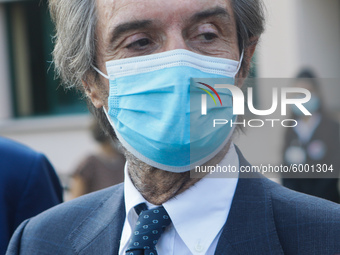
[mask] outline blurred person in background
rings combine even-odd
[[[327,199],[331,201],[339,203],[340,201],[338,186],[340,167],[340,140],[339,135],[340,131],[339,124],[331,118],[324,105],[320,91],[320,86],[319,81],[314,73],[311,69],[303,69],[298,74],[295,81],[295,87],[304,88],[311,92],[311,100],[304,105],[312,115],[306,117],[294,104],[292,107],[292,119],[298,120],[298,125],[293,128],[286,129],[283,151],[284,156],[283,161],[285,165],[295,164],[308,165],[311,172],[313,165],[315,168],[318,164],[333,168],[332,176],[328,176],[324,173],[315,174],[314,178],[309,178],[305,173],[301,173],[301,178],[283,178],[282,182],[284,186],[297,191]]]
[[[73,175],[70,190],[73,198],[95,191],[123,182],[124,178],[124,173],[125,157],[117,148],[117,138],[112,139],[103,132],[98,123],[94,121],[91,126],[91,131],[93,138],[97,141],[100,146],[100,150],[97,154],[90,155],[83,160],[79,165]]]
[[[17,227],[25,220],[34,216],[62,202],[62,188],[58,178],[51,164],[43,154],[38,153],[23,145],[3,137],[0,137],[0,254],[5,254],[9,240]]]
[[[54,59],[58,72],[66,83],[74,85],[88,97],[90,107],[109,134],[115,132],[124,149],[127,160],[125,167],[124,183],[80,197],[21,224],[12,238],[7,254],[117,254],[121,255],[214,254],[222,255],[241,254],[340,254],[340,206],[332,202],[295,192],[271,181],[259,174],[228,175],[224,178],[206,178],[206,172],[196,178],[191,178],[191,170],[198,166],[232,166],[236,169],[251,167],[231,139],[233,130],[226,125],[214,130],[212,123],[201,116],[200,103],[191,110],[190,105],[191,95],[199,102],[202,94],[198,88],[190,85],[191,78],[224,78],[231,82],[230,89],[238,90],[249,71],[250,63],[260,36],[264,29],[264,18],[262,2],[258,0],[83,0],[49,0],[50,8],[56,27],[56,44],[54,52]],[[215,107],[211,99],[208,118],[220,116],[236,121],[232,109],[232,96],[226,92],[220,95],[225,105]],[[198,122],[190,130],[192,114]],[[195,134],[193,142],[190,138],[191,131]],[[191,89],[195,92],[189,96]]]

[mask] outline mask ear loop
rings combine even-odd
[[[236,71],[235,76],[236,78],[236,76],[240,70],[242,63],[244,55],[244,49],[243,49],[241,54],[238,66]]]
[[[100,71],[99,69],[92,65],[90,66],[97,72],[104,77],[104,78],[109,79],[109,76]],[[110,121],[106,108],[105,110],[105,106],[102,107],[102,108],[105,114]]]
[[[96,71],[105,78],[108,79],[109,79],[109,76],[100,71],[99,69],[92,65],[91,65],[94,70]]]

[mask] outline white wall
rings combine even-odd
[[[288,0],[280,1],[264,0],[267,10],[267,19],[266,30],[260,42],[258,54],[258,68],[260,77],[269,78],[290,78],[295,76],[299,68],[307,66],[314,68],[319,76],[323,78],[327,78],[340,77],[340,0]]]
[[[298,42],[296,39],[296,34],[295,27],[297,26],[296,22],[296,18],[298,14],[296,8],[296,0],[286,0],[282,1],[264,0],[264,3],[266,7],[266,29],[261,38],[257,53],[257,60],[259,77],[268,78],[274,78],[291,77],[296,71],[299,65],[298,62]]]
[[[299,64],[303,66],[309,66],[313,67],[321,78],[340,78],[340,0],[300,0],[296,1],[299,14],[297,17],[297,22],[298,26],[296,26],[297,35],[296,39],[300,42],[298,46]]]

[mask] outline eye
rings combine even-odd
[[[217,38],[219,36],[213,33],[205,33],[200,35],[202,38],[203,39],[207,41],[211,41]]]
[[[212,43],[216,41],[220,36],[220,35],[219,31],[215,25],[208,23],[204,23],[206,24],[201,24],[197,26],[194,27],[192,31],[192,40],[196,42],[197,43]]]
[[[126,48],[131,49],[138,50],[142,50],[146,48],[148,48],[146,47],[152,44],[152,41],[150,39],[146,38],[142,38],[138,40],[127,45]]]

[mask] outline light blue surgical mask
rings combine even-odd
[[[202,91],[197,86],[199,81],[207,82],[206,78],[224,78],[228,84],[234,84],[234,79],[239,69],[239,61],[205,56],[185,50],[174,50],[161,53],[138,57],[110,61],[106,63],[108,76],[95,69],[110,81],[110,89],[108,101],[108,111],[104,108],[107,117],[124,147],[140,160],[154,167],[171,172],[185,172],[205,163],[216,155],[224,147],[231,137],[233,129],[230,125],[221,125],[213,128],[213,119],[237,120],[232,111],[232,97],[229,90],[219,91],[224,106],[214,104],[211,99],[207,104],[208,108],[207,115],[201,115],[201,105]]]

